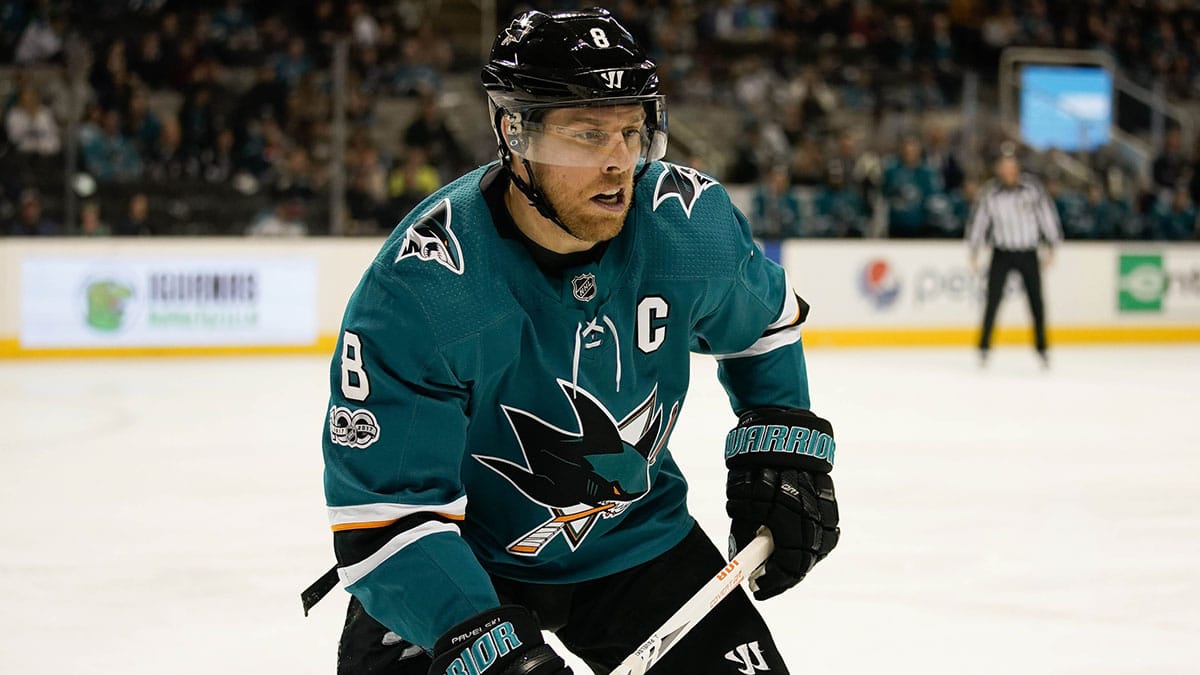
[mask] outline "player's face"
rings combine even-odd
[[[587,108],[562,108],[548,111],[542,123],[543,132],[531,141],[538,146],[535,160],[531,157],[534,179],[569,231],[580,240],[598,242],[613,238],[620,232],[631,204],[634,174],[646,140],[644,109],[639,105]]]

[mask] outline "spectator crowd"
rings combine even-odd
[[[10,234],[378,234],[450,176],[492,157],[491,141],[474,133],[486,120],[448,122],[447,81],[477,76],[478,52],[463,52],[434,11],[442,5],[414,0],[317,0],[311,3],[234,0],[13,0],[0,9],[0,104],[0,228]],[[961,237],[975,194],[988,178],[989,152],[1007,138],[993,126],[964,129],[959,112],[968,73],[979,77],[982,108],[993,98],[999,51],[1012,45],[1100,50],[1112,56],[1130,82],[1161,90],[1186,109],[1200,101],[1200,10],[1172,0],[938,0],[919,2],[892,0],[616,0],[608,6],[637,34],[659,64],[665,92],[681,120],[702,130],[679,157],[748,192],[744,205],[760,237]],[[1195,239],[1200,163],[1185,128],[1173,127],[1144,175],[1108,147],[1071,156],[1087,174],[1059,172],[1052,152],[1032,154],[1026,165],[1043,176],[1069,239]],[[344,98],[334,100],[335,52],[339,42],[349,45]],[[1142,111],[1117,109],[1117,122],[1135,133],[1150,128]],[[525,5],[502,0],[496,10],[501,21]],[[330,191],[344,186],[345,203],[330,205]],[[67,194],[78,199],[78,208],[67,214]],[[333,117],[344,108],[345,135]],[[555,7],[593,5],[559,0]]]
[[[35,0],[5,4],[0,14],[0,62],[9,88],[0,90],[3,124],[0,142],[0,220],[9,234],[176,234],[205,233],[300,234],[328,232],[330,173],[333,148],[333,50],[339,35],[349,43],[345,107],[348,132],[343,161],[349,232],[377,232],[471,161],[446,124],[438,104],[440,82],[453,64],[448,42],[431,40],[429,17],[420,1],[370,5],[362,1],[301,3],[243,2],[62,2]],[[385,97],[411,100],[412,120],[396,143],[385,143],[374,135],[376,101]],[[65,187],[80,199],[77,227],[63,227]],[[78,125],[66,123],[72,99],[80,100]],[[77,44],[84,58],[72,58],[72,43]],[[86,225],[97,217],[113,227]],[[73,72],[80,78],[76,92],[71,92]],[[66,178],[71,159],[77,173]]]

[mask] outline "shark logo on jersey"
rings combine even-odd
[[[461,247],[451,227],[452,211],[448,197],[440,202],[410,225],[406,233],[395,262],[411,257],[415,257],[423,261],[434,261],[458,275],[463,275],[465,266]]]
[[[686,215],[690,219],[692,210],[703,191],[712,186],[718,184],[716,180],[701,173],[694,169],[665,162],[662,163],[668,168],[659,177],[656,184],[652,205],[653,210],[657,210],[662,203],[671,198],[678,199]]]
[[[561,534],[573,551],[580,546],[599,518],[614,518],[650,491],[650,466],[654,464],[677,417],[680,403],[674,403],[664,429],[662,405],[657,403],[657,387],[630,413],[618,421],[601,402],[588,392],[563,380],[558,380],[559,387],[570,402],[576,418],[577,432],[561,429],[524,410],[501,405],[525,457],[525,466],[501,458],[478,455],[474,458],[506,479],[526,497],[549,510],[549,518],[507,546],[508,551],[516,555],[536,556]]]

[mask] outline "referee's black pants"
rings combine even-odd
[[[1004,288],[1010,272],[1015,271],[1020,274],[1028,299],[1033,319],[1035,344],[1037,351],[1044,355],[1047,348],[1045,329],[1044,309],[1040,277],[1040,266],[1037,249],[1013,250],[994,249],[988,272],[986,295],[986,302],[979,344],[980,351],[985,352],[989,349],[996,313],[1003,295]]]

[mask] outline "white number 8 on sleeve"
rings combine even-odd
[[[355,334],[349,331],[344,331],[341,354],[341,390],[345,398],[356,401],[365,401],[371,392],[368,377],[363,364],[360,338]]]

